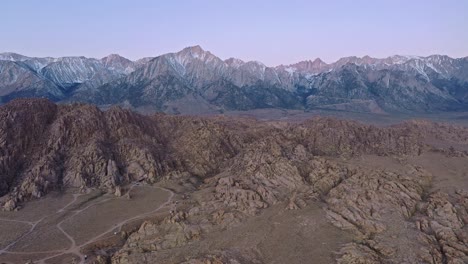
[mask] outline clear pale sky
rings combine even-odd
[[[1,0],[0,5],[0,52],[12,51],[31,56],[71,56],[80,55],[99,58],[114,53],[133,59],[177,51],[187,46],[198,45],[224,59],[235,57],[245,60],[258,60],[270,66],[293,63],[302,60],[319,57],[328,63],[346,55],[384,57],[396,54],[415,55],[445,54],[454,57],[468,57],[468,0],[366,0],[318,1],[296,0],[271,1],[255,0],[214,0],[210,1],[180,0],[157,1],[143,0],[45,0],[37,1]]]

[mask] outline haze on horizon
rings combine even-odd
[[[13,52],[36,57],[84,56],[100,58],[114,52],[131,59],[135,59],[177,51],[188,46],[199,45],[224,59],[234,57],[246,60],[258,60],[269,66],[294,63],[302,60],[320,58],[326,62],[333,62],[343,56],[368,56],[382,58],[397,54],[425,56],[435,54],[441,54],[457,57],[468,57],[468,1],[440,1],[434,0],[396,1],[308,1],[302,0],[280,1],[176,1],[166,2],[149,0],[134,2],[121,0],[85,1],[69,1],[48,0],[44,1],[1,1],[0,31],[2,38],[0,42],[0,52]]]

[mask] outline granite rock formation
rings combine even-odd
[[[428,154],[438,155],[442,159],[467,161],[468,128],[422,121],[413,121],[386,127],[380,127],[330,118],[315,118],[302,123],[264,122],[244,118],[174,116],[163,114],[146,116],[116,107],[103,111],[94,106],[82,104],[58,105],[44,99],[31,100],[14,100],[0,108],[0,200],[3,210],[13,210],[30,199],[39,199],[51,191],[66,188],[96,188],[122,196],[122,186],[137,181],[162,184],[175,192],[180,202],[164,218],[145,221],[139,228],[122,235],[124,242],[122,246],[110,249],[108,256],[101,255],[105,248],[95,252],[100,260],[115,263],[149,263],[156,260],[162,263],[265,263],[265,252],[255,247],[217,247],[210,239],[217,234],[244,226],[251,219],[256,219],[269,210],[277,210],[285,214],[304,211],[315,205],[327,221],[354,238],[333,253],[338,263],[465,263],[468,259],[467,235],[468,209],[466,184],[459,182],[455,191],[438,187],[437,175],[430,167],[418,165],[416,161]]]

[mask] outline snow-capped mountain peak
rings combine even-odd
[[[134,71],[136,67],[135,63],[117,54],[111,54],[101,59],[102,64],[103,63],[105,67],[111,69],[109,70],[114,70],[123,73],[128,74]]]
[[[94,98],[99,98],[99,103],[113,103],[123,98],[128,101],[157,103],[159,107],[168,101],[193,93],[198,99],[201,95],[204,99],[222,105],[228,103],[240,109],[247,109],[255,106],[268,107],[278,105],[282,107],[311,107],[321,104],[337,104],[341,107],[349,107],[345,103],[354,104],[354,100],[374,100],[375,94],[385,94],[386,107],[391,106],[397,108],[411,109],[416,106],[421,109],[437,107],[421,103],[436,98],[441,101],[430,101],[442,107],[454,104],[458,105],[468,101],[465,93],[468,81],[468,58],[454,59],[444,55],[433,55],[425,57],[396,55],[381,59],[368,56],[359,57],[353,56],[342,58],[332,63],[326,63],[319,58],[299,62],[294,64],[269,67],[258,61],[245,61],[235,58],[223,60],[198,46],[191,46],[178,52],[165,54],[153,58],[149,57],[133,62],[117,54],[111,54],[101,59],[81,57],[35,58],[13,53],[0,53],[0,100],[10,100],[15,97],[28,96],[45,96],[57,101],[70,98],[94,102]],[[109,91],[102,95],[99,91]],[[361,108],[362,101],[357,102]],[[132,98],[141,95],[141,98]],[[411,100],[407,100],[408,94]]]

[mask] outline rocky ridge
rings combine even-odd
[[[451,58],[440,54],[426,57],[396,55],[383,59],[368,57],[347,57],[329,64],[318,59],[285,66],[269,67],[257,61],[244,61],[233,58],[223,60],[198,46],[193,46],[174,53],[163,54],[157,57],[131,61],[115,54],[99,59],[80,57],[46,58],[32,58],[12,53],[0,53],[0,93],[1,103],[20,97],[45,97],[55,101],[93,103],[104,107],[115,104],[131,108],[172,113],[218,113],[228,110],[246,110],[266,108],[298,109],[302,110],[319,109],[379,113],[422,113],[467,110],[468,58]]]
[[[30,199],[38,199],[53,190],[72,187],[81,188],[98,188],[112,193],[128,183],[141,180],[150,183],[165,184],[180,196],[180,203],[163,219],[144,222],[136,231],[126,234],[124,245],[111,255],[101,255],[105,247],[96,249],[97,254],[113,263],[146,263],[157,258],[162,262],[215,263],[264,263],[263,256],[255,249],[227,248],[188,254],[186,250],[176,251],[204,241],[211,234],[243,225],[247,219],[260,215],[267,209],[280,206],[286,210],[303,210],[312,204],[319,204],[331,224],[353,235],[354,240],[342,246],[336,257],[339,263],[463,263],[467,261],[467,194],[463,188],[452,193],[432,188],[436,176],[428,170],[408,161],[412,156],[416,158],[429,153],[443,153],[442,157],[466,159],[468,152],[454,144],[467,145],[468,132],[466,128],[420,121],[413,121],[388,127],[379,127],[329,118],[315,118],[299,124],[279,122],[261,122],[249,119],[219,117],[205,118],[159,114],[151,116],[145,116],[116,107],[106,111],[84,104],[58,105],[46,100],[16,100],[0,107],[1,203],[4,209],[11,211]],[[382,160],[396,162],[394,166],[376,167],[380,161],[371,161],[367,156],[378,157]],[[446,146],[435,146],[430,143],[434,138],[444,141]]]

